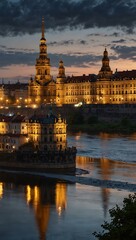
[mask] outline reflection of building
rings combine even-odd
[[[102,158],[100,159],[101,175],[103,180],[110,180],[111,170],[112,168],[109,160],[104,158]],[[105,218],[108,210],[109,199],[110,191],[110,189],[108,188],[102,188],[102,194],[103,204],[104,214]]]
[[[59,215],[59,217],[66,208],[66,204],[67,202],[66,193],[67,185],[63,183],[57,183],[56,186],[56,208]]]
[[[46,238],[46,232],[47,232],[50,215],[50,211],[54,208],[51,207],[52,203],[54,205],[56,205],[56,209],[58,213],[59,217],[65,209],[66,207],[66,193],[67,187],[66,189],[66,184],[62,183],[58,183],[56,184],[51,184],[40,187],[35,186],[33,187],[32,187],[28,185],[26,188],[26,200],[29,205],[33,207],[35,213],[35,217],[39,232],[40,240],[45,240]]]
[[[46,233],[48,226],[50,211],[50,203],[49,199],[47,200],[48,199],[43,199],[44,197],[46,198],[46,196],[44,196],[45,191],[46,190],[47,192],[47,189],[42,189],[42,188],[36,186],[32,187],[28,185],[26,188],[26,196],[27,204],[28,204],[33,207],[35,215],[36,222],[38,227],[40,238],[40,240],[44,240],[45,238]],[[43,201],[43,200],[45,200],[44,204]],[[41,190],[45,190],[43,191]]]
[[[55,211],[56,212],[55,216],[58,217],[65,211],[67,203],[67,184],[63,183],[50,183],[39,186],[33,185],[34,186],[27,185],[25,186],[14,184],[0,182],[0,201],[4,196],[4,191],[8,190],[13,191],[19,190],[17,191],[20,192],[25,192],[26,205],[27,204],[34,211],[35,221],[38,228],[39,236],[39,240],[45,240],[48,229],[48,225],[50,220],[51,215],[51,211]]]
[[[101,178],[103,180],[110,180],[113,170],[114,165],[113,164],[109,159],[103,158],[94,158],[81,156],[77,156],[76,159],[77,167],[81,168],[85,168],[90,171],[91,177],[93,174],[93,177],[97,178]],[[109,188],[101,188],[102,194],[102,199],[103,205],[104,215],[106,218],[106,216],[108,209],[109,200],[110,190]],[[97,174],[97,170],[98,172],[98,177]]]
[[[0,199],[2,199],[3,195],[3,184],[4,183],[0,182]]]

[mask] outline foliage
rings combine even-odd
[[[136,193],[132,195],[129,195],[129,197],[124,199],[123,203],[123,207],[121,209],[118,205],[110,210],[109,211],[111,219],[111,221],[109,224],[106,220],[103,225],[101,225],[103,229],[103,231],[98,233],[96,232],[93,233],[93,234],[97,239],[102,240],[135,240],[136,238]]]
[[[125,126],[130,124],[130,122],[128,118],[127,117],[123,117],[125,118],[122,118],[121,123],[121,125]]]
[[[82,111],[75,111],[73,115],[72,116],[71,120],[71,124],[77,124],[77,125],[85,123],[84,122],[84,117]]]
[[[98,117],[94,115],[92,117],[91,115],[88,119],[88,124],[93,124],[98,123]]]

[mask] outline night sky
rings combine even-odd
[[[0,0],[0,83],[3,78],[6,81],[28,81],[31,75],[35,75],[35,60],[38,56],[39,48],[39,41],[41,37],[41,28],[42,16],[44,16],[45,22],[45,35],[47,42],[47,51],[51,61],[51,75],[56,76],[59,61],[63,60],[66,70],[66,76],[96,73],[98,73],[101,67],[101,62],[104,49],[107,48],[109,55],[111,68],[115,73],[116,67],[119,71],[136,69],[136,0]]]

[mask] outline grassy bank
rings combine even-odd
[[[77,132],[79,131],[84,132],[90,134],[97,134],[102,132],[105,133],[112,133],[127,134],[131,134],[136,132],[136,124],[130,124],[115,123],[97,122],[98,123],[90,124],[86,123],[82,124],[69,124],[68,127],[68,131],[71,132]]]

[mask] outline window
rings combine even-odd
[[[47,134],[47,128],[44,128],[44,134]]]
[[[49,133],[52,134],[53,132],[52,128],[49,128]]]

